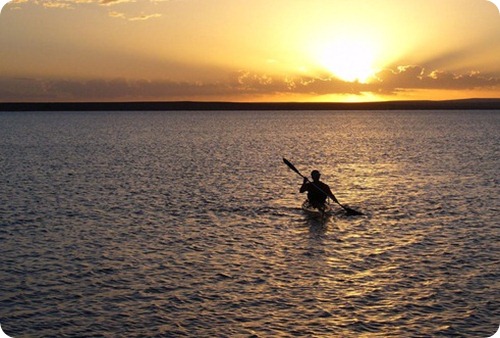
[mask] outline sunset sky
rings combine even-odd
[[[147,101],[192,100],[215,101],[363,101],[421,99],[433,100],[484,97],[500,98],[500,12],[492,1],[480,0],[148,0],[17,0],[8,2],[3,8],[0,17],[0,101]]]

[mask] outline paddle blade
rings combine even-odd
[[[363,215],[363,213],[359,211],[353,209],[345,206],[342,206],[346,212],[346,215],[349,216],[354,216]]]
[[[304,177],[294,165],[289,161],[285,158],[283,158],[283,161],[288,167],[299,175],[303,177]]]

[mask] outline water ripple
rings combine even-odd
[[[491,336],[498,328],[499,319],[498,190],[499,115],[494,112],[287,112],[193,113],[1,114],[2,138],[0,144],[3,193],[0,197],[0,235],[2,267],[0,278],[0,322],[5,332],[13,337],[48,336],[226,337],[323,336],[354,337],[408,337]],[[291,157],[303,171],[319,167],[341,202],[364,212],[364,216],[347,217],[339,207],[326,223],[301,213],[300,178],[282,164],[281,156]]]

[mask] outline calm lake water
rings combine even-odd
[[[490,337],[500,325],[500,206],[500,111],[299,112],[158,112],[0,113],[0,325],[6,334],[16,337]],[[299,207],[305,197],[298,192],[302,179],[282,163],[285,156],[305,175],[318,168],[340,202],[364,212],[364,216],[347,217],[338,206],[334,216],[325,223],[304,214]]]

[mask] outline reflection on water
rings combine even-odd
[[[496,112],[228,112],[136,113],[76,113],[0,114],[2,192],[0,196],[2,272],[0,276],[0,322],[4,331],[13,337],[40,336],[327,336],[350,337],[452,336],[489,337],[497,330],[499,322],[498,185],[500,115]],[[300,178],[283,165],[281,157],[288,157],[301,170],[319,169],[341,203],[363,211],[364,216],[346,217],[340,209],[325,223],[301,213]]]

